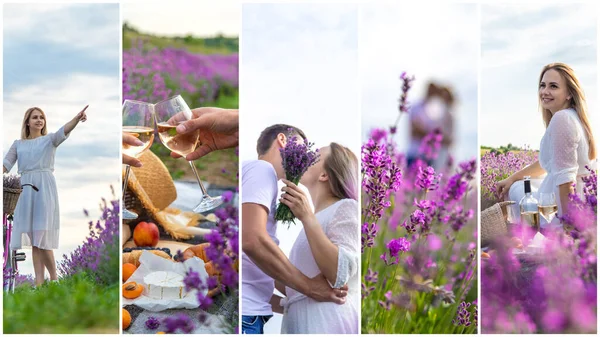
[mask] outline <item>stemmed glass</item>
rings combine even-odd
[[[540,197],[538,206],[539,214],[546,220],[549,225],[554,218],[558,210],[555,194],[551,192],[549,193],[540,193]]]
[[[123,154],[137,158],[152,145],[154,138],[154,128],[153,105],[148,103],[131,100],[125,100],[122,108],[123,112],[122,117],[123,132],[139,139],[144,144],[140,146],[134,146],[123,144]],[[122,217],[127,220],[136,219],[139,215],[123,207]],[[126,165],[126,170],[123,187],[123,197],[124,199],[127,187],[128,178],[130,171],[130,165]]]
[[[189,107],[181,96],[177,95],[155,104],[154,109],[157,129],[159,137],[163,145],[168,149],[184,157],[189,154],[195,151],[199,144],[200,130],[181,134],[176,133],[176,127],[180,124],[193,118],[193,114]],[[192,161],[188,161],[197,180],[203,194],[200,203],[192,210],[196,213],[200,213],[208,211],[217,207],[223,203],[222,197],[211,197],[207,192]]]

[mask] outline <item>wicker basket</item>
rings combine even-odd
[[[168,170],[156,155],[150,151],[146,151],[138,158],[144,163],[143,167],[139,168],[132,167],[128,180],[128,186],[124,198],[124,206],[129,210],[137,213],[139,219],[152,217],[149,211],[150,207],[162,210],[172,203],[177,197],[175,186]]]
[[[20,195],[22,191],[22,189],[17,189],[3,187],[3,213],[6,214],[13,214],[17,204]]]
[[[485,246],[498,237],[503,236],[507,234],[507,206],[516,203],[513,201],[507,201],[503,202],[497,203],[481,212],[481,240],[482,246]]]

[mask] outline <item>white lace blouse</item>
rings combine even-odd
[[[563,184],[570,182],[577,182],[577,192],[582,193],[583,182],[580,177],[589,174],[584,166],[594,166],[588,156],[589,148],[588,139],[582,124],[575,110],[569,108],[555,113],[552,118],[541,141],[540,146],[539,162],[541,166],[547,173],[538,190],[539,193],[548,192],[554,192],[557,199],[559,198],[558,191],[558,187]],[[559,201],[559,214],[562,214]]]
[[[315,214],[329,240],[338,247],[338,267],[336,280],[332,287],[337,288],[347,284],[349,289],[345,305],[339,305],[328,302],[318,302],[291,288],[286,288],[287,297],[280,301],[285,310],[282,328],[282,333],[358,333],[358,308],[360,304],[359,269],[360,250],[358,203],[352,199],[344,199]],[[307,236],[303,228],[298,236],[290,253],[290,260],[302,273],[311,278],[321,273],[311,251]]]

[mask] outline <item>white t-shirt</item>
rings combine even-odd
[[[267,231],[272,240],[278,245],[279,241],[276,235],[276,223],[274,219],[276,208],[276,202],[278,193],[277,176],[275,169],[269,162],[262,160],[251,160],[243,163],[242,168],[242,204],[247,203],[252,203],[261,205],[267,208],[269,213],[266,226]],[[269,302],[272,296],[274,289],[274,280],[255,265],[251,259],[242,251],[242,268],[243,272],[242,287],[242,315],[248,316],[261,315],[273,315],[272,308]]]

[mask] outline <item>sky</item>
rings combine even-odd
[[[142,32],[156,34],[163,36],[185,36],[190,34],[196,36],[213,36],[219,33],[229,36],[239,36],[241,8],[239,1],[214,1],[208,0],[190,1],[172,0],[168,2],[128,3],[122,3],[122,20]]]
[[[54,132],[71,119],[88,103],[87,122],[79,124],[66,141],[60,145],[56,153],[54,173],[58,188],[61,227],[59,249],[54,252],[57,261],[80,245],[88,234],[88,220],[97,220],[100,215],[99,203],[102,197],[112,201],[110,186],[114,186],[119,197],[121,167],[119,154],[120,144],[120,105],[119,58],[120,25],[118,4],[96,4],[74,5],[68,4],[44,5],[6,4],[3,8],[3,113],[2,152],[4,156],[15,139],[19,138],[24,113],[29,107],[37,106],[43,109],[47,117],[48,132]],[[31,251],[27,250],[27,261],[19,265],[22,274],[33,273]],[[90,218],[84,218],[83,209],[89,210]],[[16,164],[10,173],[17,173]]]
[[[511,143],[518,146],[528,145],[533,149],[539,149],[539,144],[545,130],[538,106],[538,81],[541,69],[548,63],[561,62],[569,64],[574,70],[581,83],[587,98],[589,116],[593,125],[598,125],[597,70],[597,7],[589,4],[547,5],[482,5],[481,14],[481,53],[482,57],[481,86],[481,111],[480,116],[481,144],[495,147]],[[595,136],[598,137],[598,130],[594,130]]]
[[[244,4],[243,11],[240,82],[240,104],[244,112],[239,119],[244,128],[240,130],[240,161],[256,159],[256,141],[264,128],[277,123],[291,124],[302,129],[310,140],[320,147],[335,141],[351,148],[358,157],[360,153],[360,115],[358,101],[359,90],[357,69],[358,65],[357,42],[357,10],[355,5],[289,4]],[[301,228],[299,223],[288,230],[286,226],[278,226],[278,234],[281,249],[288,254]],[[276,315],[265,327],[265,333],[280,333],[281,315]]]
[[[453,157],[458,160],[471,159],[478,155],[477,148],[477,67],[479,42],[477,12],[477,6],[473,4],[419,4],[414,3],[395,3],[361,4],[360,9],[359,40],[362,123],[361,138],[366,141],[370,130],[377,127],[382,128],[393,124],[398,116],[398,102],[401,92],[400,75],[404,72],[415,77],[412,88],[409,92],[408,99],[411,104],[417,103],[424,95],[427,83],[432,80],[452,87],[457,101],[454,113],[456,119],[455,128],[456,143]],[[406,149],[408,145],[408,118],[401,118],[396,139],[401,149]]]

